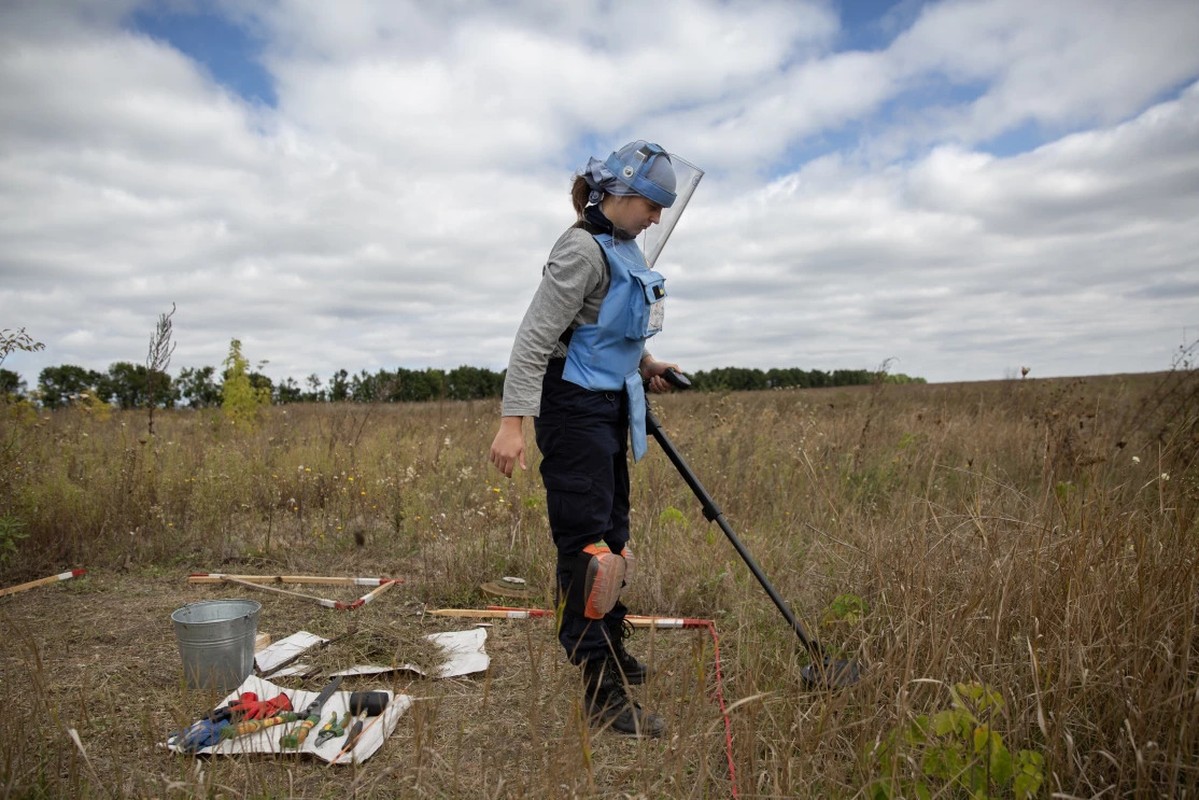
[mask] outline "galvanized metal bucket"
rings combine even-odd
[[[240,685],[253,669],[254,647],[261,604],[252,600],[212,600],[189,604],[173,612],[171,616],[188,685],[194,689],[207,689],[228,692]]]

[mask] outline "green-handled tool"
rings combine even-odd
[[[321,710],[324,704],[342,682],[343,676],[338,675],[333,678],[322,690],[315,700],[299,715],[302,720],[299,728],[293,732],[285,735],[280,740],[280,746],[285,749],[297,749],[301,748],[311,729],[321,722]]]
[[[328,740],[342,736],[345,732],[348,725],[353,716],[348,710],[344,715],[340,723],[338,721],[338,716],[336,712],[332,714],[330,719],[321,729],[316,739],[316,746],[319,747]]]

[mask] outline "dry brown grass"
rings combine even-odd
[[[0,680],[7,711],[0,751],[3,796],[280,797],[726,797],[910,795],[924,788],[941,797],[962,796],[960,784],[935,776],[919,746],[888,761],[878,746],[920,718],[950,708],[952,684],[982,684],[1001,695],[1005,705],[985,721],[1013,754],[1024,749],[1043,757],[1041,796],[1195,796],[1199,788],[1199,583],[1196,573],[1199,433],[1194,372],[1163,375],[665,397],[655,403],[664,427],[783,597],[827,646],[868,664],[862,684],[836,694],[804,692],[797,676],[806,656],[784,621],[660,452],[634,468],[634,535],[640,573],[625,597],[636,612],[715,619],[720,638],[734,734],[735,787],[728,778],[721,716],[712,698],[712,640],[702,631],[642,632],[632,644],[659,672],[637,696],[669,719],[666,739],[636,743],[581,725],[579,675],[563,661],[548,621],[502,621],[489,630],[489,673],[467,680],[429,681],[404,673],[351,688],[383,685],[419,698],[382,751],[360,768],[333,769],[289,758],[194,759],[171,756],[158,744],[218,699],[184,688],[169,612],[192,600],[251,593],[185,583],[189,571],[400,576],[407,582],[357,613],[334,612],[300,600],[258,593],[262,629],[281,636],[301,628],[329,636],[356,631],[320,655],[323,666],[422,658],[421,635],[462,625],[418,614],[422,607],[483,605],[477,586],[502,574],[521,574],[545,591],[553,564],[536,467],[508,483],[485,466],[496,413],[492,403],[273,408],[254,431],[231,429],[215,417],[178,411],[156,416],[153,438],[138,415],[0,410],[0,516],[23,523],[27,535],[0,574],[4,586],[80,565],[88,577],[0,599]],[[865,602],[860,619],[833,613],[834,599],[848,594]],[[992,796],[1014,796],[1010,783],[995,782]]]

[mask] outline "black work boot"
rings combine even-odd
[[[618,667],[609,659],[596,659],[584,663],[583,668],[586,710],[591,725],[606,727],[619,734],[641,738],[661,736],[666,727],[664,720],[658,715],[644,709],[629,698]]]
[[[649,674],[649,668],[626,650],[624,644],[624,640],[630,638],[634,631],[633,626],[626,619],[616,623],[608,622],[607,629],[608,639],[615,662],[629,685],[641,685]]]

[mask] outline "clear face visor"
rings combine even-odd
[[[671,207],[662,210],[659,223],[651,226],[642,233],[639,244],[649,266],[653,266],[671,234],[705,172],[679,156],[669,154],[670,159],[676,178],[675,192],[677,197]]]

